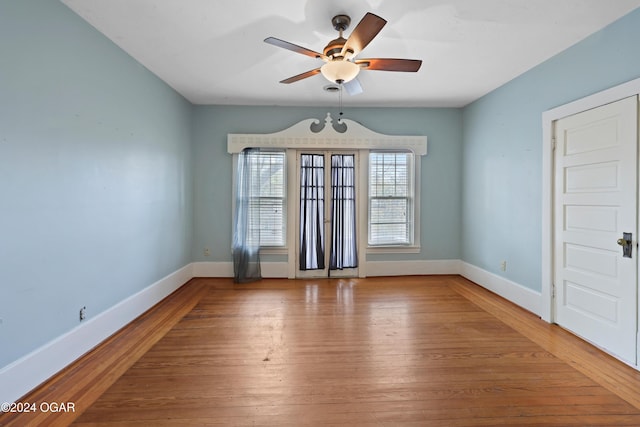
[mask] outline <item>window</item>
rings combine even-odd
[[[251,198],[249,205],[254,214],[248,216],[251,218],[250,229],[259,231],[260,247],[284,247],[286,242],[286,212],[285,151],[260,151],[250,157],[249,166],[253,178],[251,182],[256,187],[252,193],[258,195]]]
[[[405,151],[370,151],[369,156],[369,190],[368,245],[373,246],[392,246],[396,245],[409,246],[414,244],[414,229],[413,225],[414,209],[413,154]]]

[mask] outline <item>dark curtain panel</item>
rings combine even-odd
[[[302,154],[300,170],[300,205],[300,270],[325,269],[324,255],[324,155]]]
[[[252,202],[254,198],[259,196],[260,187],[257,163],[259,161],[257,149],[245,149],[238,157],[236,184],[236,210],[232,250],[234,269],[234,282],[239,283],[245,283],[261,279],[260,258],[259,254],[260,244],[260,231],[259,226],[254,226],[260,224],[260,209],[252,209]]]
[[[354,155],[331,155],[331,188],[332,192],[331,221],[332,233],[330,251],[330,270],[357,267],[355,199],[355,160]]]

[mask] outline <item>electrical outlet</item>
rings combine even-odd
[[[211,252],[210,248],[204,248],[204,257],[205,255],[207,257],[211,255]]]
[[[86,316],[86,306],[85,306],[81,308],[79,312],[79,320],[81,321],[85,320]]]
[[[503,260],[500,265],[501,272],[502,271],[506,271],[507,267],[507,261],[505,260]]]

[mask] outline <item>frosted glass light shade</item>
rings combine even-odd
[[[345,83],[351,81],[358,75],[360,68],[357,64],[347,60],[334,60],[326,63],[321,67],[321,73],[325,78],[333,83]]]

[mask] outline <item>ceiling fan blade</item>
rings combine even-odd
[[[280,83],[288,84],[293,83],[298,81],[318,74],[321,72],[320,68],[317,68],[291,77],[287,79],[280,81]]]
[[[359,94],[363,92],[363,89],[358,79],[356,78],[355,78],[345,83],[342,84],[344,88],[350,96],[358,95]]]
[[[264,42],[279,47],[299,53],[308,56],[315,58],[319,58],[324,60],[328,60],[325,55],[303,47],[294,44],[274,37],[269,37],[265,39],[264,38]]]
[[[388,21],[372,13],[368,12],[357,25],[347,40],[342,49],[341,56],[345,56],[349,53],[352,57],[356,55],[365,48],[380,31]]]
[[[371,58],[369,59],[361,59],[354,61],[357,64],[363,69],[370,70],[397,71],[402,72],[416,72],[421,68],[422,60],[385,58]]]

